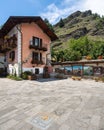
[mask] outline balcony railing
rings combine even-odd
[[[47,51],[47,44],[43,44],[40,46],[38,46],[30,44],[29,47],[31,49],[39,50],[46,51]]]
[[[2,44],[0,45],[0,49],[2,52],[6,52],[10,50],[12,50],[12,49],[17,47],[17,39],[14,35],[13,37],[5,39],[4,40]]]
[[[31,63],[34,64],[38,64],[36,65],[40,64],[42,64],[40,65],[44,64],[43,60],[32,60]]]
[[[6,51],[12,50],[12,49],[17,47],[17,44],[13,43],[9,43],[11,44],[7,43],[7,44],[1,45],[1,51],[7,52]]]

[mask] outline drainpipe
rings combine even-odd
[[[51,53],[47,53],[46,56],[46,66],[49,61],[47,63],[48,57],[48,55],[51,55]]]

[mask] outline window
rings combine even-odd
[[[35,61],[41,61],[42,59],[42,54],[41,53],[33,52],[32,55],[32,59]]]
[[[35,37],[33,37],[33,45],[36,46],[41,47],[42,45],[42,39]]]
[[[37,61],[38,59],[38,53],[37,52],[33,52],[32,55],[32,59]]]
[[[12,60],[10,61],[14,61],[15,57],[15,51],[11,51],[9,55],[9,58]]]

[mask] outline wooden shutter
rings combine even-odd
[[[42,61],[42,53],[40,53],[40,61]]]
[[[12,51],[11,53],[12,57],[12,62],[15,58],[15,51]]]
[[[40,47],[42,47],[42,39],[40,39]]]

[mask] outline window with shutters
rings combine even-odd
[[[33,41],[31,42],[33,42],[33,46],[40,47],[42,46],[42,39],[35,37],[33,37]]]
[[[32,54],[32,58],[34,61],[38,61],[39,57],[38,53],[37,52],[33,52]]]
[[[32,52],[32,64],[36,64],[34,63],[41,64],[42,62],[42,54],[37,52]]]

